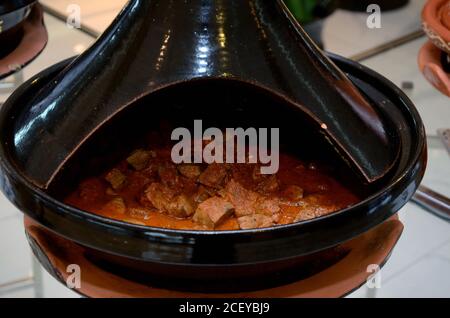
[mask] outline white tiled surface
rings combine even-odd
[[[49,298],[80,298],[80,295],[71,290],[67,288],[58,281],[56,280],[49,274],[44,270],[42,270],[43,274],[43,293],[44,297]]]
[[[415,263],[414,266],[409,267],[397,275],[395,280],[392,280],[385,283],[384,287],[379,290],[378,297],[437,297],[441,298],[450,296],[450,275],[448,275],[449,265],[450,264],[448,260],[434,255],[430,255],[426,258],[423,258]]]
[[[2,195],[0,195],[0,221],[2,221],[7,218],[17,215],[18,215],[18,212],[16,210],[8,200]]]
[[[25,237],[21,215],[15,215],[0,220],[0,285],[13,281],[16,281],[31,276],[31,259],[30,250]]]
[[[382,288],[375,293],[379,297],[450,297],[450,224],[438,219],[412,204],[408,204],[399,214],[405,226],[404,232],[391,258],[382,271]],[[423,78],[417,69],[416,58],[420,46],[426,39],[420,39],[363,62],[399,85],[405,80],[413,82],[415,88],[411,95],[425,121],[428,134],[434,135],[437,128],[450,127],[450,99],[438,94]],[[352,39],[377,46],[381,41],[389,40],[389,36],[403,35],[407,31],[411,31],[417,26],[418,14],[417,5],[423,1],[413,0],[410,9],[411,14],[403,17],[395,16],[384,16],[384,26],[389,32],[383,34],[365,33],[358,27],[364,21],[362,17],[355,19],[345,18],[347,23],[338,23],[338,15],[347,15],[347,12],[338,12],[326,23],[325,44],[334,45],[333,51],[349,56],[362,49],[368,49],[366,44],[347,43],[340,36],[357,28],[361,33]],[[5,282],[26,277],[31,271],[31,257],[24,237],[21,217],[6,199],[0,196],[0,285]],[[50,35],[50,40],[45,52],[24,71],[26,79],[51,64],[73,55],[89,45],[94,40],[81,32],[69,29],[61,22],[54,18],[45,16]],[[91,27],[103,30],[110,22],[125,0],[101,1],[103,7],[97,8],[98,0],[45,0],[41,2],[56,4],[65,11],[68,3],[81,3],[83,17]],[[424,182],[428,186],[450,196],[450,159],[447,153],[442,149],[431,147],[429,153],[429,167]],[[42,288],[45,297],[79,297],[44,273]],[[0,297],[33,297],[34,289],[27,288],[22,290],[11,290],[6,294],[0,292]],[[349,297],[363,297],[367,295],[367,288],[362,288]],[[402,22],[397,29],[388,26],[400,21]],[[0,96],[0,102],[7,96]]]
[[[435,89],[428,83],[418,69],[417,57],[421,46],[428,40],[424,37],[392,50],[362,62],[364,64],[382,74],[396,84],[401,87],[402,82],[409,81],[414,84],[414,88],[410,97],[418,109],[424,121],[428,135],[436,135],[437,128],[450,128],[450,99],[442,94],[437,93]]]
[[[404,8],[397,10],[382,12],[380,29],[368,29],[367,24],[368,13],[358,13],[342,10],[338,10],[326,20],[324,24],[323,41],[326,50],[348,57],[353,56],[404,36],[420,29],[420,12],[426,0],[410,0],[409,4]],[[373,3],[378,3],[374,0]]]
[[[447,260],[450,260],[450,242],[447,242],[444,246],[440,247],[436,252],[436,256],[437,255]]]
[[[98,33],[99,34],[105,30],[113,20],[127,2],[127,0],[110,0],[106,1],[102,0],[41,0],[41,3],[62,15],[67,15],[67,9],[69,5],[74,4],[78,5],[81,9],[82,25]]]
[[[35,291],[33,287],[31,285],[30,287],[13,289],[13,290],[5,292],[5,293],[0,292],[0,298],[34,298],[35,294]]]

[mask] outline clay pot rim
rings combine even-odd
[[[438,16],[439,11],[443,5],[450,5],[450,0],[429,0],[424,7],[422,13],[422,20],[425,26],[432,29],[435,33],[445,41],[450,43],[450,30],[442,24],[441,20]]]
[[[434,45],[431,41],[427,41],[420,49],[418,57],[418,61],[419,67],[424,76],[430,84],[444,94],[450,97],[450,74],[448,74],[443,70],[441,65],[440,56],[442,53],[439,48]],[[432,72],[436,79],[440,81],[441,86],[429,79],[428,75],[424,73],[427,71]]]

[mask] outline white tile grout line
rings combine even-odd
[[[434,256],[438,257],[442,259],[444,259],[450,262],[450,255],[446,256],[448,255],[443,255],[435,252],[438,252],[435,250],[433,250]],[[450,239],[443,244],[445,247],[448,244],[450,244]],[[440,246],[438,249],[442,248],[444,246]]]
[[[354,60],[358,62],[364,62],[364,61],[379,55],[395,49],[414,41],[425,36],[423,29],[419,29],[411,32],[411,33],[401,36],[400,37],[379,45],[375,47],[367,49],[361,52],[350,57],[350,59]]]
[[[438,254],[435,254],[439,249],[446,245],[450,243],[450,239],[442,243],[437,246],[423,255],[418,257],[410,262],[406,264],[401,268],[391,274],[386,278],[383,278],[384,284],[396,278],[396,276],[402,273],[415,264],[421,261],[426,258],[428,258],[432,255],[439,257],[448,261],[450,261],[450,259]],[[383,269],[381,269],[382,273]],[[395,253],[395,248],[394,251]]]
[[[29,276],[22,278],[12,281],[0,284],[0,294],[3,293],[8,293],[10,289],[26,288],[34,286],[34,277],[30,276]]]
[[[450,257],[448,257],[438,254],[434,254],[433,257],[434,257],[447,262],[450,263]]]

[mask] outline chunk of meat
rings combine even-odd
[[[275,216],[281,211],[280,206],[280,202],[276,199],[267,198],[262,196],[260,196],[254,206],[254,213],[259,214],[261,214],[271,216]]]
[[[204,185],[210,187],[216,188],[220,188],[222,185],[227,175],[227,169],[225,165],[223,164],[212,164],[207,167],[207,169],[200,175],[199,180],[199,182]]]
[[[180,174],[190,179],[197,179],[201,174],[201,170],[199,166],[198,165],[188,164],[184,164],[177,167]]]
[[[123,198],[119,197],[115,197],[110,201],[103,207],[104,210],[110,212],[114,214],[125,214],[126,210],[126,206],[124,201]]]
[[[306,197],[302,208],[296,217],[294,222],[297,222],[311,219],[326,215],[331,213],[337,211],[343,207],[327,202],[323,202],[323,196],[319,195],[311,195]]]
[[[212,192],[210,190],[203,186],[199,186],[197,191],[194,195],[194,202],[199,203],[201,203],[205,201],[212,196]]]
[[[152,183],[145,191],[145,196],[151,203],[154,207],[160,211],[165,211],[167,206],[171,203],[175,196],[175,192],[168,187],[160,183]]]
[[[218,197],[213,197],[208,199],[199,205],[194,215],[193,220],[198,223],[203,225],[210,229],[214,229],[218,225],[232,215],[234,210],[233,205],[222,198]]]
[[[304,191],[301,187],[294,185],[289,185],[283,192],[283,196],[288,200],[293,202],[297,202],[303,199],[304,195]]]
[[[113,169],[105,176],[105,180],[109,182],[114,190],[117,190],[121,188],[124,184],[126,180],[126,176],[118,169]]]
[[[165,164],[160,166],[159,165],[158,172],[159,176],[162,183],[170,187],[175,187],[178,183],[179,180],[178,171],[174,164]]]
[[[193,215],[195,211],[195,206],[191,199],[187,196],[183,194],[178,196],[177,196],[174,202],[172,202],[168,208],[168,212],[172,215],[177,216],[175,217],[185,218]]]
[[[298,201],[304,198],[304,190],[300,187],[296,185],[290,185],[284,190],[283,195],[289,200],[294,201]]]
[[[246,229],[263,228],[270,227],[274,225],[273,219],[270,217],[266,215],[256,214],[252,214],[254,215],[249,215],[240,217],[238,218],[238,222],[240,229]]]
[[[155,178],[147,177],[149,176],[145,175],[139,171],[132,171],[127,175],[126,192],[131,193],[141,193],[143,189],[144,189],[155,180]]]
[[[279,188],[279,183],[278,179],[276,175],[264,175],[260,180],[257,187],[258,191],[262,192],[263,193],[272,193],[278,190]]]
[[[226,186],[225,191],[225,197],[232,203],[235,208],[235,212],[238,217],[255,214],[262,214],[271,217],[275,214],[278,214],[280,211],[280,206],[278,200],[265,197],[254,192],[246,189],[241,185],[237,182],[232,179]]]
[[[144,151],[146,150],[139,149],[132,153],[127,159],[127,161],[135,170],[140,171],[146,168],[151,158],[155,157],[155,153],[150,151]]]
[[[254,182],[260,180],[260,178],[253,175],[254,170],[254,165],[250,164],[231,164],[230,166],[232,177],[235,181],[244,184],[254,184]],[[260,173],[259,176],[263,176]]]
[[[308,205],[302,209],[297,215],[294,221],[297,222],[313,219],[330,213],[334,211],[333,210],[328,208],[319,206],[312,205]]]
[[[254,212],[254,206],[257,201],[259,196],[255,193],[244,188],[241,184],[237,182],[233,179],[226,185],[225,190],[224,197],[230,201],[233,205],[235,209],[235,212],[238,217],[253,214]]]
[[[195,207],[193,202],[185,195],[176,195],[175,191],[163,184],[159,183],[153,183],[146,189],[145,194],[146,198],[151,202],[154,207],[160,211],[179,218],[185,218],[191,216],[195,211]]]

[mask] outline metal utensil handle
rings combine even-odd
[[[415,203],[419,205],[428,211],[446,220],[450,221],[450,200],[449,198],[438,193],[424,186],[420,186],[418,190],[414,196],[412,200]]]

